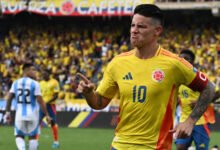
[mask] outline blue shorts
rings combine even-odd
[[[49,114],[50,118],[51,116],[52,122],[53,120],[55,124],[56,122],[56,108],[55,104],[46,104],[47,110]],[[45,115],[42,111],[41,109],[40,114],[40,121],[42,121],[42,120],[45,116]]]
[[[203,125],[196,125],[193,129],[191,136],[187,138],[181,139],[177,139],[175,140],[175,144],[180,145],[185,145],[187,147],[191,146],[193,140],[195,144],[197,150],[208,150],[209,146],[210,136],[210,126],[209,124],[205,124]]]
[[[110,150],[118,150],[116,149],[113,147],[112,146]]]

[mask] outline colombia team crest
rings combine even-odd
[[[164,79],[165,75],[164,71],[161,70],[161,69],[157,69],[153,71],[152,74],[152,78],[154,81],[159,83],[160,82]]]
[[[73,13],[74,11],[74,5],[72,1],[68,0],[67,0],[63,2],[60,8],[60,12],[65,15],[69,15]]]

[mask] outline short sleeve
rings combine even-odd
[[[37,96],[41,96],[42,94],[40,88],[40,86],[38,82],[35,82],[35,86],[34,95]]]
[[[111,62],[107,67],[104,73],[103,78],[100,83],[96,91],[101,95],[107,98],[113,99],[112,98],[114,97],[118,90],[117,84],[114,78],[114,66],[115,66],[113,62]]]
[[[11,87],[9,92],[11,93],[15,93],[15,85],[18,83],[14,82],[13,83]]]
[[[196,91],[200,92],[204,89],[208,82],[208,78],[205,75],[205,74],[199,71],[189,63],[185,60],[181,58],[180,58],[177,66],[180,74],[177,75],[177,82],[181,84],[183,84],[187,86],[193,90]]]

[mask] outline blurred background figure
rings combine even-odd
[[[215,117],[214,110],[212,105],[210,105],[204,114],[198,121],[194,127],[192,133],[189,137],[185,138],[177,138],[175,141],[176,146],[177,150],[184,150],[190,148],[190,147],[193,141],[195,143],[196,149],[202,149],[207,150],[209,149],[210,133],[211,133],[210,128],[210,124],[214,124],[215,122]],[[197,102],[198,98],[200,94],[199,92],[194,91],[183,85],[181,85],[179,89],[179,104],[181,108],[180,118],[180,122],[182,122],[187,119],[190,114],[193,110]],[[195,57],[194,53],[190,50],[182,50],[179,56],[183,58],[188,61],[188,62],[194,66]]]
[[[58,127],[56,115],[56,100],[57,100],[60,89],[60,88],[59,84],[57,80],[53,78],[50,70],[43,70],[42,76],[42,80],[40,82],[40,87],[42,92],[42,96],[46,105],[49,115],[50,116],[52,120],[50,125],[52,130],[53,136],[53,140],[52,148],[59,148],[60,145],[58,139]],[[40,122],[42,122],[42,121],[45,116],[44,112],[41,109],[40,114]]]
[[[42,98],[39,83],[35,80],[36,78],[36,70],[33,64],[27,63],[26,63],[22,66],[23,76],[14,82],[13,83],[9,92],[7,100],[6,112],[5,117],[9,124],[12,120],[10,110],[11,112],[11,104],[14,97],[17,104],[16,108],[15,123],[14,131],[15,137],[16,147],[17,145],[18,150],[25,150],[27,145],[25,143],[25,137],[27,136],[29,139],[28,149],[31,150],[37,150],[38,148],[38,142],[36,138],[39,131],[39,115],[40,107],[45,116],[47,121],[50,123],[51,120],[49,116],[47,111],[46,106]]]

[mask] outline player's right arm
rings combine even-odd
[[[15,96],[16,90],[15,86],[17,82],[16,81],[14,82],[13,83],[6,98],[7,104],[6,105],[6,109],[5,118],[7,123],[9,124],[11,121],[11,112],[10,114],[11,109],[11,105],[12,101]]]
[[[11,117],[10,110],[12,101],[15,95],[14,93],[9,92],[9,93],[6,100],[7,100],[6,108],[5,119],[6,117],[6,122],[9,124],[11,121]]]
[[[48,113],[46,106],[46,104],[43,99],[42,96],[39,83],[37,81],[36,84],[35,93],[34,91],[36,99],[39,104],[41,108],[41,109],[45,115],[46,119],[48,123],[51,123],[51,119]]]
[[[86,99],[88,104],[91,108],[99,110],[99,109],[103,109],[104,108],[110,103],[111,99],[104,97],[99,94],[95,91],[94,92],[95,85],[82,74],[81,73],[77,73],[78,76],[82,79],[79,84],[77,90],[79,92],[83,94]]]

